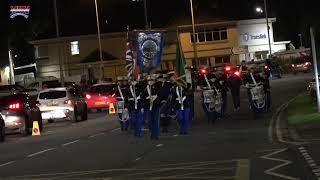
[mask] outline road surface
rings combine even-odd
[[[0,179],[137,179],[208,179],[261,180],[300,179],[305,180],[317,178],[302,153],[308,151],[310,156],[317,153],[313,151],[313,144],[308,145],[280,143],[275,135],[276,129],[271,125],[280,106],[304,91],[307,81],[311,79],[311,75],[305,74],[296,76],[288,76],[281,79],[272,81],[272,108],[270,112],[262,115],[254,121],[248,106],[245,88],[241,90],[241,110],[234,113],[229,95],[228,116],[212,125],[208,125],[203,115],[199,102],[196,101],[197,107],[196,112],[199,117],[192,125],[192,129],[189,135],[180,136],[175,129],[171,129],[170,133],[161,135],[160,141],[151,141],[147,130],[143,131],[143,138],[137,139],[129,132],[122,133],[114,116],[107,115],[103,113],[90,113],[88,121],[78,123],[60,122],[45,125],[45,131],[41,137],[22,137],[18,135],[9,135],[6,143],[0,144]],[[316,165],[319,161],[314,159]]]

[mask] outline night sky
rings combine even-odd
[[[311,24],[315,24],[319,23],[320,12],[315,1],[311,0],[268,0],[269,17],[276,17],[278,22],[274,24],[275,38],[276,41],[287,40],[291,40],[298,48],[299,40],[298,34],[302,32],[305,43],[309,42],[308,28]],[[53,0],[7,0],[10,5],[31,5],[30,18],[27,20],[21,17],[9,21],[8,27],[10,47],[23,46],[29,46],[24,43],[21,43],[21,39],[29,40],[55,37],[54,13],[53,6]],[[125,31],[128,24],[132,29],[140,29],[144,28],[143,2],[132,2],[132,0],[99,0],[100,22],[102,32],[110,32]],[[94,0],[57,0],[58,4],[59,24],[61,36],[66,36],[88,34],[92,34],[96,33],[96,22],[95,15]],[[263,0],[194,0],[195,18],[208,17],[226,19],[236,19],[263,18],[264,14],[257,14],[254,7],[263,6]],[[177,19],[186,19],[182,22],[191,22],[189,0],[147,0],[149,20],[154,28],[162,28],[175,24]],[[29,54],[33,51],[31,47],[28,47]]]

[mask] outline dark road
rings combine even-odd
[[[228,113],[225,118],[212,125],[208,125],[201,109],[200,102],[196,100],[196,107],[197,120],[192,123],[191,133],[185,136],[177,135],[173,128],[169,134],[161,134],[160,141],[151,141],[147,130],[143,131],[143,138],[137,139],[130,133],[122,133],[118,127],[118,123],[113,116],[102,113],[90,113],[88,121],[75,124],[67,122],[58,122],[45,125],[45,132],[39,137],[22,137],[18,135],[8,135],[7,141],[0,145],[0,179],[144,179],[211,179],[258,180],[299,179],[304,180],[317,179],[300,152],[301,144],[279,142],[276,126],[272,123],[280,106],[304,91],[307,81],[311,79],[311,74],[303,74],[296,76],[287,76],[282,79],[272,81],[272,108],[269,113],[263,114],[257,119],[253,119],[249,108],[245,88],[241,92],[241,111],[234,112],[229,94]],[[316,144],[304,145],[307,149],[314,146],[320,145]],[[310,151],[310,155],[316,154],[316,151]]]

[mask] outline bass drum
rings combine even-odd
[[[129,119],[129,113],[128,109],[124,107],[124,101],[117,101],[116,104],[116,108],[118,116],[118,119],[121,121],[128,121]]]

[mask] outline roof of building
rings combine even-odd
[[[100,60],[100,53],[99,49],[96,49],[93,51],[80,62],[81,64],[92,63],[99,62]],[[106,61],[117,60],[118,58],[108,53],[109,52],[102,51],[103,62],[104,61]]]

